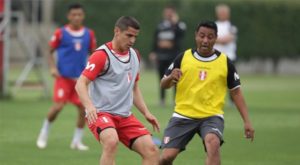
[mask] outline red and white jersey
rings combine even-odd
[[[84,70],[89,53],[93,51],[96,47],[96,41],[95,36],[93,31],[85,27],[81,27],[80,29],[76,30],[72,29],[71,26],[66,25],[56,30],[49,43],[51,48],[56,50],[56,66],[61,76],[68,78],[78,78],[83,70]]]
[[[136,82],[139,78],[139,59],[137,51],[132,48],[125,52],[121,53],[116,52],[112,48],[112,43],[110,42],[101,46],[94,52],[90,58],[86,67],[82,74],[92,81],[89,86],[89,91],[90,97],[92,101],[98,112],[105,112],[126,117],[131,116],[131,110],[133,103],[133,89]]]
[[[62,33],[62,28],[57,28],[54,33],[51,37],[50,41],[49,42],[49,46],[54,49],[58,48],[61,42],[63,31]],[[65,25],[64,27],[69,34],[75,37],[79,37],[83,35],[84,35],[84,27],[81,28],[77,30],[72,29],[70,26],[71,25]],[[89,48],[91,52],[95,50],[97,47],[95,34],[93,30],[89,29],[90,39],[90,43]]]
[[[86,69],[84,70],[82,74],[87,77],[91,81],[95,79],[97,76],[105,74],[109,66],[109,60],[107,59],[107,55],[105,51],[103,50],[97,50],[90,56]],[[112,48],[112,42],[109,42],[105,44],[112,53],[121,61],[125,62],[129,60],[129,51],[123,52],[122,53],[114,51]],[[140,61],[140,55],[138,51],[136,50],[138,58]],[[139,75],[138,73],[136,80],[137,82],[139,79]],[[93,69],[91,70],[90,68],[92,67]]]

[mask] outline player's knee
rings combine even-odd
[[[210,133],[212,134],[208,134],[205,138],[205,145],[208,153],[214,152],[218,152],[218,150],[220,147],[220,140],[218,136],[214,134]]]
[[[167,165],[172,164],[172,163],[175,159],[177,155],[177,154],[163,152],[163,153],[160,158],[159,164],[162,165]]]
[[[150,145],[144,148],[144,152],[143,157],[145,157],[154,158],[158,160],[159,156],[159,150],[157,146],[153,144],[151,145]]]
[[[159,164],[160,165],[168,165],[172,164],[175,158],[174,157],[170,157],[164,156],[165,157],[160,157]]]
[[[104,150],[108,152],[115,152],[117,149],[118,143],[120,141],[116,138],[112,138],[114,137],[107,139],[104,141],[102,141],[103,147]]]

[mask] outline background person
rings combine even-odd
[[[93,51],[96,47],[96,41],[94,32],[83,25],[85,15],[83,7],[79,4],[71,4],[68,9],[67,17],[69,22],[68,24],[60,28],[56,29],[49,44],[50,48],[49,64],[51,75],[55,78],[54,89],[54,94],[53,98],[54,104],[50,109],[40,131],[37,141],[37,146],[42,149],[46,147],[49,133],[50,126],[64,107],[66,103],[70,102],[76,106],[78,110],[77,128],[76,128],[73,139],[71,143],[71,149],[88,150],[88,147],[82,143],[83,130],[85,125],[84,116],[84,108],[79,99],[75,89],[75,83],[80,74],[85,67],[89,52]],[[56,52],[56,63],[54,57],[54,52]]]
[[[217,19],[216,23],[218,28],[218,37],[215,44],[214,48],[221,52],[225,53],[232,62],[235,63],[237,59],[236,50],[237,30],[236,26],[233,25],[230,20],[230,8],[228,5],[224,4],[220,4],[216,6],[215,11]],[[229,94],[230,99],[230,103],[233,104],[233,100]]]
[[[158,25],[155,32],[154,37],[153,49],[151,53],[149,55],[150,61],[154,62],[156,65],[158,73],[159,79],[160,80],[163,76],[168,67],[172,61],[173,61],[180,51],[180,48],[182,40],[183,39],[186,28],[186,24],[184,22],[180,21],[178,14],[174,6],[166,6],[163,11],[163,19]],[[165,105],[165,101],[166,97],[165,94],[165,89],[160,88],[160,103],[161,105]]]
[[[226,54],[231,61],[234,62],[237,60],[236,51],[237,30],[236,26],[233,25],[230,20],[230,9],[228,5],[224,4],[220,4],[216,6],[215,10],[217,19],[216,23],[218,28],[218,37],[214,46],[214,48]]]

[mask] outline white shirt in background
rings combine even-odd
[[[221,37],[230,34],[230,33],[234,35],[236,37],[232,41],[226,44],[217,44],[217,42],[214,46],[214,48],[226,54],[230,60],[235,61],[236,59],[236,38],[237,28],[230,23],[230,21],[216,21],[216,22],[218,29],[218,37]]]

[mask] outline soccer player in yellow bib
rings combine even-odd
[[[246,104],[241,91],[239,75],[238,75],[234,66],[224,53],[219,52],[213,48],[217,38],[217,25],[212,21],[203,21],[198,25],[195,33],[196,49],[189,49],[177,56],[166,72],[161,81],[161,88],[169,88],[175,85],[177,89],[175,102],[176,104],[174,112],[164,133],[162,144],[162,152],[160,160],[160,165],[171,165],[179,153],[184,150],[186,146],[196,133],[202,138],[206,153],[205,165],[217,165],[221,164],[220,155],[220,147],[223,142],[224,119],[223,114],[223,110],[227,89],[229,89],[234,102],[244,122],[245,137],[253,142],[254,136],[254,130],[250,121]]]

